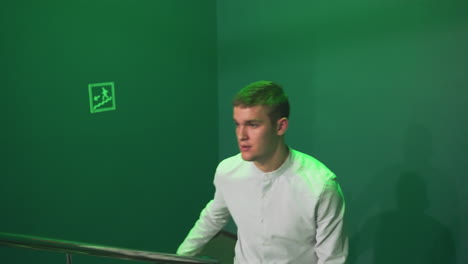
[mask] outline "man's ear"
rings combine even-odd
[[[289,125],[289,121],[288,118],[284,117],[277,121],[277,133],[280,137],[281,136],[285,134],[287,130]]]

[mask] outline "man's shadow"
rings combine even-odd
[[[449,264],[455,262],[454,246],[454,242],[447,228],[434,218],[426,214],[425,210],[429,207],[425,181],[416,173],[408,172],[401,175],[396,186],[397,204],[396,210],[385,212],[376,217],[374,241],[380,241],[375,245],[374,254],[374,263],[445,263]]]
[[[448,228],[435,218],[426,213],[427,208],[431,207],[426,180],[432,178],[422,174],[430,167],[429,159],[421,157],[430,154],[416,155],[421,153],[421,144],[413,144],[422,142],[430,143],[424,139],[425,128],[419,127],[412,127],[418,139],[414,138],[410,132],[408,140],[413,143],[406,143],[405,164],[393,166],[375,178],[381,181],[381,185],[375,182],[366,187],[372,194],[373,206],[368,208],[380,208],[376,214],[366,220],[358,231],[350,237],[350,251],[349,264],[362,263],[362,258],[366,259],[365,263],[386,264],[429,264],[433,263],[454,264],[456,261],[455,242]],[[394,210],[389,208],[386,191],[395,194]],[[428,145],[424,147],[431,149]],[[415,151],[417,146],[419,151]],[[366,201],[361,204],[366,205]]]

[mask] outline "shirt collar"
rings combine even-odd
[[[271,180],[276,178],[284,174],[285,172],[290,166],[292,159],[293,151],[290,147],[289,150],[288,156],[285,161],[279,168],[274,171],[268,172],[264,172],[257,168],[253,162],[251,162],[252,165],[257,172],[259,174],[264,176],[265,178],[266,179]]]

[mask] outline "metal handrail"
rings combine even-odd
[[[71,263],[71,254],[88,255],[129,260],[135,260],[163,264],[169,263],[172,264],[219,264],[217,260],[209,258],[201,258],[189,257],[172,254],[135,250],[120,248],[98,245],[76,242],[37,237],[16,234],[4,233],[0,233],[0,246],[27,248],[36,250],[60,252],[67,254],[67,263]]]

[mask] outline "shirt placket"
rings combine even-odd
[[[260,224],[262,228],[262,257],[263,263],[266,263],[266,255],[268,251],[268,247],[270,246],[269,230],[268,226],[268,222],[266,218],[268,207],[268,203],[269,195],[271,187],[271,175],[267,173],[263,175],[262,180],[262,184],[261,205],[261,209]]]

